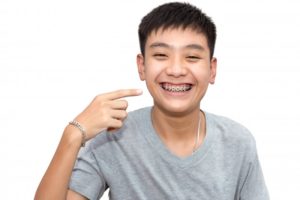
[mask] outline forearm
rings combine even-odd
[[[35,200],[65,200],[67,195],[73,199],[84,199],[84,196],[75,195],[71,192],[68,193],[68,185],[72,172],[82,141],[82,129],[80,132],[80,128],[73,126],[67,126],[64,132],[55,154],[36,192]],[[126,100],[120,100],[120,98],[141,95],[143,91],[134,89],[128,89],[126,90],[120,90],[96,96],[87,108],[78,116],[74,119],[84,128],[86,135],[86,140],[93,138],[103,130],[109,128],[116,129],[121,127],[127,115],[126,111],[128,104]]]
[[[81,145],[82,139],[80,131],[75,127],[71,126],[67,126],[65,130],[52,160],[45,174],[40,183],[35,195],[35,200],[45,200],[49,199],[62,200],[66,199],[67,192],[68,190],[68,186],[72,171]]]

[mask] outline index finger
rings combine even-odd
[[[106,98],[110,99],[111,100],[119,99],[124,97],[137,96],[138,96],[142,94],[142,90],[140,89],[120,89],[122,90],[118,90],[113,92],[107,93],[105,94]]]

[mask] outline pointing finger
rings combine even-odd
[[[138,96],[142,94],[142,90],[140,89],[121,89],[123,90],[118,90],[113,92],[107,93],[105,95],[106,98],[112,100],[118,99],[120,98],[134,96]]]

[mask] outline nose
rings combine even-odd
[[[187,70],[184,63],[180,58],[176,57],[175,58],[171,60],[171,61],[168,65],[166,69],[166,74],[170,76],[177,77],[185,76],[187,74]]]

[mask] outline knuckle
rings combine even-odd
[[[125,100],[120,100],[120,107],[125,108],[125,110],[128,106],[128,102]]]
[[[126,111],[122,111],[120,115],[121,118],[123,119],[127,117],[127,112]]]
[[[102,100],[102,95],[96,95],[94,99],[96,102],[101,102]]]
[[[124,107],[127,108],[128,107],[128,103],[125,99],[124,101]]]
[[[103,124],[105,124],[107,126],[109,122],[109,120],[107,116],[103,116],[102,119]]]
[[[116,123],[117,128],[118,128],[122,127],[123,123],[122,121],[118,120]]]
[[[113,120],[112,122],[111,120],[108,126],[114,128],[120,128],[122,126],[122,122],[119,120]]]
[[[109,125],[111,118],[106,114],[104,115],[103,115],[102,119],[104,124],[107,126]]]
[[[111,102],[110,101],[106,101],[102,99],[103,100],[98,101],[98,103],[101,109],[105,110],[105,112],[108,112],[111,106]]]
[[[99,103],[101,106],[102,107],[107,107],[108,106],[108,102],[106,101],[99,101]]]

